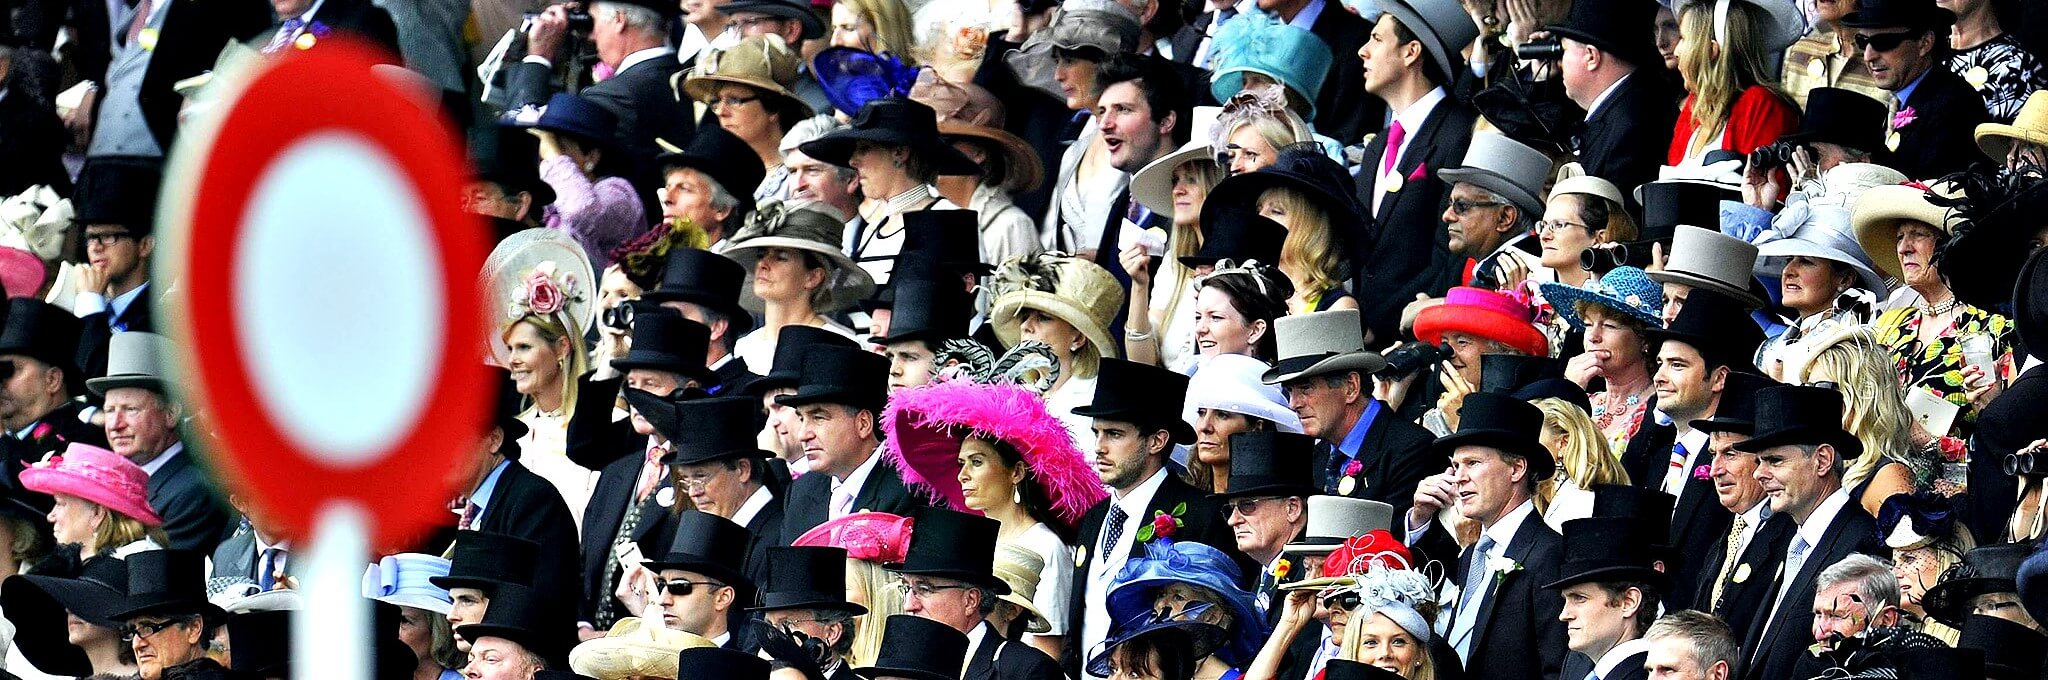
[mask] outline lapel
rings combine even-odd
[[[1436,137],[1448,127],[1445,120],[1459,104],[1454,96],[1447,94],[1432,110],[1418,129],[1407,133],[1406,138],[1407,148],[1396,162],[1395,170],[1403,179],[1399,190],[1384,198],[1374,222],[1382,226],[1391,221],[1408,199],[1415,196],[1423,196],[1423,200],[1436,201],[1442,198],[1435,193],[1411,189],[1410,184],[1424,184],[1431,178],[1425,173],[1425,178],[1411,182],[1408,180],[1425,162],[1436,144]],[[1368,169],[1376,171],[1384,160],[1385,144],[1381,142],[1379,151],[1364,158],[1372,165]],[[1374,229],[1376,238],[1384,233],[1384,227]],[[1373,205],[1369,202],[1364,205],[1369,215]]]
[[[1730,575],[1731,582],[1724,589],[1723,600],[1732,604],[1739,595],[1745,595],[1761,585],[1767,590],[1771,582],[1760,579],[1758,575],[1775,572],[1783,557],[1791,536],[1795,528],[1788,518],[1782,519],[1774,515],[1764,523],[1738,557],[1737,570]],[[1737,575],[1746,576],[1739,583],[1735,579]],[[1714,574],[1718,574],[1720,565],[1718,560]],[[1745,567],[1749,570],[1747,574],[1740,573]],[[1710,582],[1708,593],[1712,590]]]
[[[158,469],[155,474],[150,475],[147,487],[147,495],[154,496],[165,491],[172,480],[189,465],[188,458],[190,454],[190,450],[183,450],[167,461],[165,465]]]
[[[1507,592],[1508,586],[1525,577],[1520,568],[1497,576],[1496,581],[1485,595],[1480,611],[1474,621],[1471,649],[1482,649],[1493,613],[1498,603]],[[1537,533],[1543,526],[1541,515],[1531,511],[1526,517],[1503,552],[1503,556],[1518,563],[1524,562],[1533,548]],[[1486,568],[1484,564],[1466,566],[1468,567]]]
[[[1358,454],[1362,471],[1367,470],[1382,471],[1388,461],[1381,451],[1385,448],[1384,442],[1390,428],[1385,421],[1392,417],[1392,407],[1381,403],[1380,409],[1368,424],[1366,433],[1362,440]],[[1368,475],[1361,471],[1361,476],[1369,476],[1373,478],[1384,478],[1384,475]],[[1361,486],[1356,490],[1362,493],[1365,487]]]
[[[855,510],[884,510],[895,507],[905,494],[899,472],[881,450],[872,454],[881,458],[865,480],[855,497],[854,506]]]
[[[1712,512],[1713,508],[1707,508],[1702,512],[1701,503],[1710,502],[1720,508],[1718,498],[1713,492],[1713,483],[1711,479],[1698,479],[1692,476],[1692,470],[1711,461],[1711,450],[1704,447],[1701,451],[1692,452],[1686,472],[1687,477],[1681,489],[1671,524],[1671,541],[1680,542],[1691,528],[1691,524],[1704,515]]]
[[[982,630],[982,638],[963,674],[962,680],[993,680],[998,676],[996,666],[998,659],[997,650],[1005,641],[990,624],[983,622],[981,626]]]

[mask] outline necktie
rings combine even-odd
[[[1451,632],[1451,640],[1461,659],[1469,662],[1471,637],[1476,626],[1477,611],[1483,605],[1484,595],[1481,591],[1488,586],[1490,579],[1488,557],[1495,543],[1490,536],[1482,534],[1478,543],[1472,549],[1470,562],[1459,599]]]
[[[1713,610],[1718,611],[1721,599],[1727,580],[1731,575],[1740,557],[1739,552],[1741,536],[1746,527],[1746,515],[1737,515],[1733,520],[1730,532],[1726,540],[1723,565],[1716,577],[1708,604]]]
[[[840,489],[835,489],[833,493],[831,513],[830,519],[838,519],[851,513],[854,505],[854,489],[847,488],[851,485],[842,484]]]
[[[257,575],[258,587],[263,591],[269,591],[275,589],[277,581],[276,573],[283,565],[285,552],[282,548],[272,547],[266,549],[262,552]]]
[[[1102,559],[1106,563],[1113,549],[1117,544],[1124,530],[1129,515],[1118,504],[1111,503],[1107,520],[1098,554]]]
[[[669,452],[669,447],[665,445],[656,445],[648,450],[644,468],[636,486],[635,501],[644,501],[647,497],[657,486],[665,466],[661,462]]]
[[[482,510],[480,506],[474,502],[470,502],[465,505],[459,524],[461,529],[468,530],[474,530]]]
[[[285,21],[271,40],[263,49],[263,53],[267,54],[276,52],[292,42],[304,25],[302,19],[294,18]]]
[[[593,623],[600,630],[608,630],[618,617],[616,609],[620,603],[611,595],[623,570],[614,560],[612,564],[603,569],[602,587],[598,592],[598,605]],[[621,547],[630,542],[641,516],[641,503],[629,503],[612,542],[613,555],[618,555]]]
[[[1323,463],[1321,471],[1322,475],[1319,481],[1326,495],[1339,495],[1338,488],[1341,482],[1342,468],[1350,460],[1349,456],[1333,445],[1325,441],[1319,441],[1317,445],[1320,459]]]
[[[142,31],[147,27],[151,13],[153,12],[154,0],[141,0],[135,6],[136,12],[126,32],[124,45],[134,45]]]
[[[1682,487],[1685,478],[1683,473],[1689,459],[1690,454],[1682,443],[1675,443],[1672,450],[1670,463],[1662,489],[1675,497],[1681,495]]]
[[[1390,129],[1382,163],[1382,174],[1392,172],[1400,156],[1402,145],[1405,139],[1405,128],[1399,120],[1395,120]]]

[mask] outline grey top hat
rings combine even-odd
[[[1761,306],[1763,302],[1750,292],[1749,284],[1758,258],[1758,247],[1740,239],[1725,235],[1714,229],[1680,225],[1674,233],[1667,264],[1663,270],[1648,272],[1650,278],[1661,283],[1679,283],[1715,291],[1734,298],[1753,308]]]
[[[1338,496],[1318,495],[1307,498],[1307,523],[1303,536],[1282,548],[1287,552],[1328,553],[1341,545],[1347,539],[1377,530],[1393,530],[1394,507],[1389,504],[1366,499]]]
[[[1462,50],[1479,38],[1480,30],[1458,0],[1383,0],[1381,7],[1417,35],[1443,72],[1439,74],[1447,82],[1455,79],[1455,74],[1460,71],[1459,64],[1453,57],[1462,58]]]
[[[1380,355],[1364,350],[1362,328],[1359,311],[1354,308],[1280,317],[1274,321],[1279,360],[1274,367],[1263,374],[1261,380],[1268,384],[1277,384],[1305,377],[1343,370],[1355,370],[1371,374],[1385,368],[1386,362]]]
[[[1546,208],[1540,194],[1551,167],[1550,158],[1541,152],[1499,133],[1483,132],[1473,136],[1460,167],[1442,169],[1438,174],[1445,181],[1471,184],[1500,195],[1512,203],[1526,215],[1540,216]]]
[[[86,381],[86,386],[95,396],[104,396],[108,390],[126,387],[140,387],[162,393],[164,365],[171,348],[168,339],[161,335],[145,332],[131,331],[113,335],[109,344],[107,375]]]

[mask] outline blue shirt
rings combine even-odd
[[[1287,22],[1288,25],[1306,30],[1312,30],[1312,27],[1326,7],[1326,0],[1310,0],[1296,15],[1292,20]]]
[[[488,509],[488,503],[495,488],[495,484],[511,462],[510,460],[504,460],[494,467],[491,473],[487,475],[483,481],[470,496],[468,502],[478,507],[478,511],[474,521],[480,523]]]
[[[1936,68],[1945,68],[1942,64],[1937,63],[1932,65],[1918,77],[1905,87],[1895,92],[1895,98],[1901,108],[1904,108],[1911,95],[1930,73]]]
[[[1382,402],[1376,399],[1372,399],[1358,421],[1337,446],[1339,450],[1352,460],[1357,460],[1365,437],[1369,430],[1371,424],[1376,418],[1383,406]]]

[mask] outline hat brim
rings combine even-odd
[[[1836,426],[1832,428],[1824,427],[1794,427],[1764,433],[1736,443],[1732,449],[1747,453],[1757,453],[1780,446],[1829,444],[1837,449],[1845,459],[1851,460],[1859,458],[1864,450],[1860,440]]]
[[[1414,335],[1418,339],[1431,344],[1440,344],[1443,333],[1458,332],[1499,342],[1531,356],[1549,356],[1549,339],[1531,323],[1487,308],[1442,304],[1423,309],[1417,316],[1414,326]]]
[[[643,358],[634,359],[631,349],[626,356],[609,362],[612,367],[621,372],[633,370],[651,370],[681,375],[696,381],[703,385],[712,385],[721,382],[715,372],[698,364],[693,364],[676,357],[656,357],[643,354]]]
[[[1059,319],[1078,329],[1102,358],[1119,358],[1121,345],[1111,338],[1104,324],[1093,319],[1080,307],[1067,299],[1054,294],[1034,289],[1007,292],[992,304],[991,316],[996,334],[1006,347],[1015,347],[1021,339],[1021,312],[1027,309],[1035,309]]]
[[[438,576],[428,578],[429,583],[445,590],[452,590],[458,588],[466,588],[480,590],[487,594],[495,592],[499,587],[511,585],[523,585],[494,579],[454,576]]]
[[[1454,52],[1435,31],[1433,26],[1404,0],[1394,0],[1379,3],[1383,11],[1394,16],[1411,34],[1415,35],[1429,52],[1437,65],[1445,71],[1439,74],[1449,80],[1454,79],[1460,62],[1451,58]],[[1462,50],[1465,45],[1458,45],[1457,49]]]
[[[110,390],[123,388],[138,387],[161,393],[165,391],[161,377],[146,375],[121,375],[87,379],[86,384],[87,388],[96,396],[103,396]]]
[[[1856,274],[1861,287],[1876,292],[1881,299],[1889,294],[1890,288],[1884,277],[1877,273],[1870,265],[1860,261],[1851,254],[1830,246],[1794,237],[1775,240],[1759,246],[1757,265],[1752,273],[1757,276],[1780,276],[1786,261],[1793,257],[1805,257],[1830,261],[1851,268]]]
[[[858,616],[870,613],[867,608],[859,604],[843,600],[834,600],[824,593],[812,593],[794,600],[783,602],[775,601],[772,594],[764,596],[764,603],[759,606],[744,608],[747,612],[763,612],[797,610],[824,610],[845,612],[851,615]]]
[[[797,407],[815,404],[839,404],[862,410],[870,410],[879,416],[886,401],[886,395],[882,394],[856,393],[852,391],[835,387],[806,390],[799,384],[796,393],[777,397],[776,402],[781,406]]]
[[[1550,478],[1556,473],[1556,463],[1553,454],[1533,438],[1502,430],[1476,429],[1458,432],[1437,439],[1431,446],[1432,453],[1449,456],[1462,446],[1477,446],[1491,448],[1521,457],[1527,461],[1533,480],[1539,482]]]
[[[1983,123],[1976,127],[1974,137],[1981,150],[1990,158],[2002,161],[2009,153],[2012,147],[2017,143],[2036,145],[2048,145],[2048,130],[2025,128],[2014,125],[1998,123]]]
[[[1559,590],[1583,583],[1604,583],[1637,582],[1645,583],[1662,592],[1670,592],[1669,576],[1650,567],[1632,566],[1615,566],[1592,569],[1566,576],[1540,587],[1547,590]]]
[[[1149,163],[1132,176],[1129,185],[1131,199],[1156,214],[1172,215],[1174,211],[1172,198],[1173,174],[1182,164],[1205,159],[1213,161],[1215,155],[1213,148],[1203,141],[1191,141],[1178,150]],[[1183,264],[1189,258],[1182,258]]]
[[[649,561],[644,568],[657,573],[667,570],[676,570],[697,573],[724,583],[728,587],[732,587],[743,592],[751,591],[754,587],[753,582],[741,571],[711,560],[693,559]]]
[[[1077,416],[1135,423],[1140,425],[1155,424],[1167,430],[1175,444],[1191,444],[1196,440],[1193,427],[1179,417],[1164,417],[1168,422],[1152,423],[1165,416],[1132,409],[1095,409],[1092,404],[1071,409],[1071,413]]]
[[[1210,204],[1254,208],[1265,191],[1275,188],[1287,188],[1304,194],[1327,214],[1330,224],[1354,224],[1368,221],[1353,208],[1353,197],[1337,195],[1294,173],[1269,168],[1230,177],[1214,186],[1204,202],[1204,212],[1208,212]]]
[[[1652,280],[1661,283],[1678,283],[1694,288],[1709,290],[1733,298],[1750,309],[1756,309],[1764,306],[1764,300],[1746,288],[1738,290],[1721,282],[1709,279],[1687,272],[1666,271],[1650,271],[1645,274]]]
[[[796,20],[802,25],[801,39],[806,40],[814,40],[825,36],[825,26],[823,20],[814,13],[803,8],[772,0],[732,0],[719,7],[720,12],[729,15],[739,12],[752,12]]]
[[[1045,171],[1043,164],[1035,149],[1019,137],[1004,130],[947,120],[939,122],[938,129],[943,138],[966,138],[991,144],[1001,152],[1003,157],[1000,162],[1006,167],[1007,173],[1001,188],[1014,194],[1031,192],[1043,185]]]
[[[1270,497],[1278,498],[1297,497],[1305,498],[1321,494],[1320,490],[1309,484],[1266,484],[1251,486],[1241,486],[1233,485],[1227,492],[1210,494],[1211,498],[1225,500],[1243,498]]]
[[[1111,675],[1111,660],[1116,648],[1127,642],[1165,631],[1178,631],[1188,636],[1192,653],[1189,658],[1203,660],[1223,646],[1230,638],[1229,632],[1220,626],[1195,620],[1176,620],[1172,621],[1150,623],[1106,641],[1102,650],[1090,656],[1087,667],[1088,672],[1092,675],[1105,677]]]
[[[1447,183],[1466,183],[1488,190],[1505,198],[1525,214],[1533,216],[1540,216],[1544,210],[1544,202],[1533,192],[1516,184],[1507,177],[1489,169],[1470,167],[1449,168],[1438,171],[1438,176]]]
[[[980,172],[979,166],[966,156],[939,138],[915,139],[900,130],[847,128],[833,132],[799,146],[798,150],[805,155],[825,163],[842,167],[850,167],[850,161],[857,143],[864,141],[881,145],[907,147],[920,156],[935,175],[946,176],[972,175]]]
[[[686,95],[700,103],[716,96],[717,88],[722,85],[738,85],[748,87],[776,99],[776,104],[784,110],[795,114],[797,121],[815,116],[815,110],[807,103],[779,83],[717,74],[688,77],[681,86]]]
[[[1261,375],[1261,382],[1268,384],[1280,384],[1303,378],[1343,371],[1356,371],[1369,375],[1385,369],[1387,364],[1381,355],[1363,350],[1338,354],[1283,358]]]
[[[42,576],[16,575],[0,583],[0,609],[16,630],[12,645],[22,652],[24,658],[42,672],[64,676],[83,676],[92,674],[92,667],[83,649],[68,643],[67,613],[73,614],[93,625],[110,629],[119,629],[119,623],[102,617],[105,611],[121,598],[121,593],[88,582]]]
[[[992,573],[980,573],[951,569],[902,569],[900,564],[887,567],[891,571],[904,575],[940,578],[957,581],[985,589],[999,596],[1012,593],[1008,583]]]
[[[644,293],[633,303],[644,306],[658,306],[665,302],[683,302],[693,304],[713,310],[725,317],[730,327],[728,333],[742,335],[751,330],[754,324],[752,314],[735,300],[726,300],[714,299],[710,296],[694,292],[682,292],[651,290]]]
[[[735,261],[751,272],[765,249],[775,247],[800,251],[823,257],[832,268],[823,284],[830,291],[815,311],[825,314],[845,309],[874,294],[876,284],[870,274],[838,248],[827,246],[811,240],[778,236],[759,236],[729,245],[721,254]],[[765,312],[765,302],[754,293],[754,276],[744,277],[740,306],[750,312]]]
[[[227,616],[225,610],[205,600],[177,596],[159,595],[128,598],[123,610],[113,614],[109,618],[119,621],[126,621],[146,615],[165,613],[201,615],[211,621],[224,620]]]
[[[1946,234],[1952,232],[1948,209],[1933,205],[1920,197],[1927,195],[1919,189],[1903,186],[1896,188],[1880,186],[1866,191],[1859,200],[1852,214],[1852,223],[1857,240],[1877,268],[1891,278],[1903,280],[1903,269],[1895,251],[1900,222],[1913,221],[1926,224]]]
[[[1960,628],[1970,614],[1970,602],[1977,597],[1988,593],[2017,592],[2017,583],[2015,579],[1988,577],[1951,578],[1935,584],[1923,595],[1922,606],[1928,615],[1949,626]]]
[[[1594,304],[1626,316],[1648,327],[1658,327],[1663,325],[1660,314],[1636,308],[1603,292],[1555,282],[1539,282],[1538,289],[1545,301],[1549,303],[1558,316],[1568,322],[1574,329],[1583,330],[1587,325],[1576,309],[1577,303],[1583,302]]]

